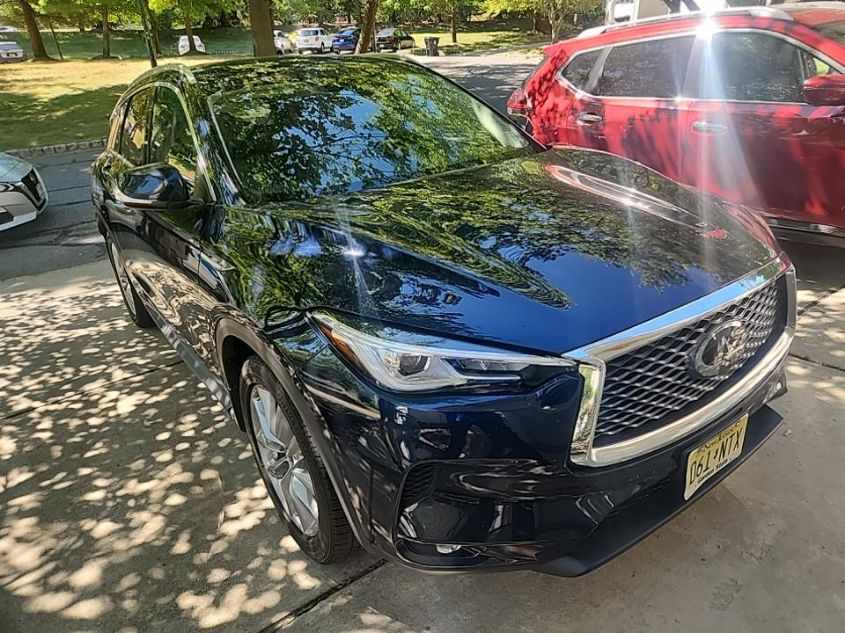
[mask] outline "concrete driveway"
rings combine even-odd
[[[675,520],[618,559],[585,578],[567,580],[528,572],[474,576],[424,576],[360,553],[346,564],[322,568],[303,557],[272,509],[255,471],[247,442],[157,334],[136,330],[127,319],[89,214],[86,173],[90,152],[42,160],[54,204],[41,219],[15,234],[0,234],[0,498],[0,632],[105,632],[374,632],[663,631],[839,632],[845,619],[845,462],[845,252],[790,245],[800,276],[802,316],[790,366],[790,392],[774,406],[786,417],[786,424],[742,469]],[[507,67],[507,61],[439,62],[459,80],[484,83],[482,63]],[[522,60],[515,58],[511,72],[496,70],[495,86],[519,82]]]

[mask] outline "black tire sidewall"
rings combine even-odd
[[[132,322],[137,326],[144,329],[153,328],[155,324],[146,307],[138,295],[134,287],[131,276],[129,276],[129,282],[131,298],[126,296],[120,287],[118,289],[125,305],[127,314]],[[106,249],[111,266],[115,275],[115,279],[119,287],[120,283],[117,267],[119,265],[114,260],[112,252],[113,239],[110,236],[106,238]],[[129,307],[129,301],[133,302],[134,311]],[[124,271],[127,276],[129,275],[128,271]]]
[[[252,357],[244,365],[241,374],[239,391],[241,411],[244,417],[245,426],[260,475],[278,514],[285,522],[292,536],[304,553],[319,562],[326,562],[332,551],[331,542],[332,534],[330,496],[332,494],[330,481],[323,465],[317,456],[311,440],[298,413],[284,389],[266,364],[256,357]],[[282,504],[273,486],[260,461],[257,442],[250,419],[251,413],[249,398],[253,387],[258,385],[262,386],[271,392],[279,405],[284,409],[296,438],[302,448],[305,462],[313,483],[318,506],[318,533],[310,537],[303,533],[286,515]]]

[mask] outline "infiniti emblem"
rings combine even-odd
[[[707,378],[716,377],[725,377],[741,363],[748,341],[748,333],[742,322],[738,320],[731,320],[715,327],[704,334],[697,343],[691,353],[691,363],[693,372],[701,377]]]

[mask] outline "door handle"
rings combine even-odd
[[[721,134],[727,131],[727,125],[716,123],[704,120],[697,120],[692,123],[692,130],[698,133],[705,134]]]
[[[582,113],[576,116],[576,122],[580,125],[590,125],[599,123],[603,121],[604,117],[600,115],[592,113]]]

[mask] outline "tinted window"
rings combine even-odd
[[[299,31],[299,34],[306,37],[315,36],[318,34],[318,30],[309,29],[306,29]]]
[[[176,93],[166,88],[159,88],[157,92],[152,127],[150,146],[150,162],[169,164],[177,168],[185,179],[189,182],[194,182],[196,175],[196,166],[197,160],[195,147],[185,112]]]
[[[309,60],[297,67],[297,75],[271,76],[260,89],[227,92],[212,98],[212,106],[234,168],[243,184],[244,193],[263,199],[307,199],[318,195],[347,192],[376,187],[429,174],[522,156],[535,151],[534,146],[500,115],[434,73],[405,64],[356,61],[334,63]]]
[[[829,66],[798,47],[778,37],[762,33],[729,33],[716,34],[702,57],[702,65],[697,93],[701,98],[746,101],[779,102],[802,102],[802,86],[805,79],[820,74],[826,74],[832,70]]]
[[[574,86],[579,89],[584,89],[587,83],[591,71],[604,49],[600,49],[594,51],[578,54],[570,60],[562,72],[562,76]]]
[[[131,98],[124,119],[119,146],[121,155],[131,164],[137,166],[144,164],[146,159],[145,153],[147,132],[152,103],[153,90],[149,89],[138,93]]]
[[[682,93],[693,41],[693,37],[680,37],[618,46],[614,47],[608,55],[598,86],[597,94],[604,96],[657,98],[674,98]]]
[[[809,27],[820,33],[824,36],[837,42],[840,44],[845,45],[845,20],[841,21],[838,21],[819,24]]]

